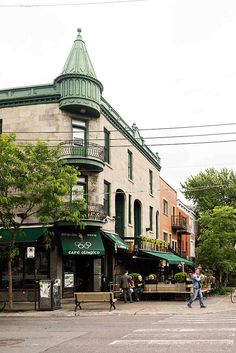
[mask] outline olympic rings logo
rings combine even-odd
[[[82,243],[84,242],[75,242],[75,246],[76,246],[80,249],[89,249],[91,247],[92,243],[87,241],[88,242]]]

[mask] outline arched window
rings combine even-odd
[[[115,202],[115,232],[121,236],[124,236],[125,220],[125,195],[123,191],[119,189],[116,191]]]
[[[134,202],[134,235],[135,237],[140,236],[142,232],[141,215],[141,203],[140,201],[136,199]]]

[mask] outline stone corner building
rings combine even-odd
[[[131,271],[140,271],[144,275],[154,271],[149,260],[144,264],[136,260],[143,248],[142,259],[147,256],[144,238],[157,238],[160,233],[159,217],[160,193],[160,160],[158,154],[154,154],[145,144],[135,124],[130,128],[102,96],[103,85],[97,78],[81,35],[80,29],[61,73],[52,84],[0,90],[0,125],[2,132],[15,132],[17,139],[33,142],[37,139],[45,140],[50,146],[60,144],[60,158],[63,162],[79,167],[79,172],[77,188],[87,202],[87,211],[84,217],[86,225],[85,230],[78,230],[72,225],[59,224],[53,228],[55,234],[53,247],[49,250],[45,250],[42,239],[45,228],[35,220],[24,227],[25,237],[19,236],[17,240],[20,252],[13,265],[13,281],[17,300],[32,299],[36,268],[36,279],[60,279],[63,296],[71,295],[74,290],[83,291],[109,290],[109,282],[116,282],[126,266]],[[7,284],[6,268],[1,265],[0,276],[0,289],[2,293],[6,290]],[[30,246],[35,246],[35,258],[31,259],[26,257],[26,249]],[[7,240],[2,229],[0,244]]]

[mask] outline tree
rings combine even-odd
[[[34,144],[29,143],[18,145],[16,144],[14,135],[6,135],[4,134],[0,136],[0,228],[8,230],[11,235],[11,239],[8,243],[5,249],[8,266],[8,274],[9,288],[8,293],[9,307],[11,310],[13,306],[12,283],[12,261],[17,253],[17,233],[22,226],[33,216],[37,218],[39,222],[45,223],[49,222],[53,223],[60,220],[71,222],[77,225],[82,225],[80,220],[81,216],[81,211],[85,210],[85,203],[83,199],[77,199],[66,203],[65,201],[71,193],[73,186],[77,184],[78,172],[73,167],[64,165],[58,161],[58,157],[59,147],[54,148],[49,146],[45,143],[38,141]]]
[[[183,193],[188,200],[192,200],[196,207],[196,211],[200,213],[210,210],[212,210],[217,206],[222,206],[227,205],[236,208],[236,174],[233,170],[223,169],[219,171],[213,168],[204,171],[194,176],[189,177],[185,182],[181,184],[182,190]]]
[[[228,275],[236,270],[236,252],[235,248],[236,240],[236,209],[229,206],[223,206],[221,207],[216,207],[211,211],[206,212],[200,217],[199,222],[202,228],[201,234],[199,238],[199,242],[196,254],[197,254],[197,262],[204,266],[212,268],[218,278],[220,283],[222,283],[224,277],[227,283]]]

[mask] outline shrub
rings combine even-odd
[[[187,273],[183,272],[179,272],[174,275],[174,280],[179,283],[182,283],[186,281]]]
[[[133,280],[137,280],[135,279],[139,278],[137,277],[142,275],[139,273],[130,273],[129,275],[131,276]]]

